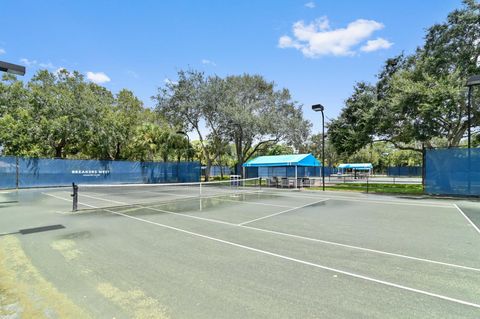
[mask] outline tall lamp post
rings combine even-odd
[[[8,73],[22,76],[25,75],[26,69],[24,66],[14,64],[2,61],[0,61],[0,72],[4,72]],[[19,165],[18,161],[18,157],[16,157],[16,187],[18,190],[19,184],[19,173],[18,169]],[[0,154],[4,153],[3,152],[3,147],[0,143]]]
[[[188,145],[187,146],[187,162],[189,162],[189,158],[190,158],[189,154],[190,146],[190,139],[187,133],[183,131],[178,131],[175,133],[186,136],[187,138]]]
[[[471,169],[471,117],[472,97],[473,87],[476,86],[480,85],[480,75],[472,75],[467,81],[466,85],[468,88],[468,94],[467,115],[468,131],[467,135],[468,157],[468,194],[470,194],[471,190],[471,173],[470,175]]]
[[[325,190],[325,141],[324,122],[324,106],[320,104],[314,104],[316,105],[312,105],[312,110],[316,112],[321,112],[322,118],[322,186],[324,192]]]
[[[471,148],[471,117],[472,97],[473,87],[476,86],[480,85],[480,75],[473,75],[467,80],[467,84],[466,85],[468,88],[468,101],[467,112],[468,132],[468,140],[467,144],[469,149]]]

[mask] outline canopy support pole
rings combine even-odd
[[[298,188],[298,169],[297,171],[298,166],[296,164],[295,169],[295,188]]]

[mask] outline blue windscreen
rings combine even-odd
[[[427,193],[432,194],[449,195],[480,196],[480,149],[472,149],[460,148],[451,149],[444,149],[426,150],[426,157],[425,188]]]
[[[393,167],[388,167],[387,170],[387,175],[390,176],[422,176],[422,167],[420,166],[397,166]]]
[[[0,189],[16,188],[17,179],[16,158],[7,156],[8,157],[0,157]]]
[[[17,183],[19,188],[34,187],[69,186],[72,182],[82,184],[109,184],[132,183],[155,183],[178,182],[200,182],[200,162],[144,162],[122,161],[84,160],[51,159],[29,158],[18,158],[18,175],[16,169],[16,157],[0,157],[0,188],[15,188]]]

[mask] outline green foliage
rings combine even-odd
[[[340,116],[329,124],[329,135],[338,152],[350,155],[374,141],[387,141],[402,149],[421,151],[422,143],[427,147],[438,146],[440,142],[448,147],[459,146],[467,129],[466,110],[466,80],[470,75],[480,73],[480,5],[472,0],[466,0],[463,7],[449,14],[446,22],[432,26],[427,31],[424,45],[418,49],[416,53],[408,57],[400,56],[387,60],[378,77],[378,82],[374,85],[359,83],[355,86],[353,95],[347,100]],[[473,109],[472,126],[480,126],[480,110],[478,106]]]
[[[158,93],[154,98],[157,102],[156,110],[160,116],[165,117],[169,123],[186,131],[194,131],[199,137],[199,141],[196,145],[197,155],[207,166],[207,173],[214,162],[221,164],[227,162],[225,156],[235,153],[236,164],[240,165],[254,155],[265,150],[274,143],[282,141],[291,146],[299,145],[307,138],[311,124],[303,118],[301,108],[292,101],[287,89],[276,90],[274,84],[257,75],[230,76],[225,78],[221,78],[217,76],[205,77],[203,73],[192,70],[178,72],[178,78],[176,82],[168,82],[165,88],[160,88]],[[207,136],[202,135],[204,126],[208,129]],[[235,148],[233,153],[229,147],[229,143],[233,143]]]
[[[144,107],[142,103],[131,91],[122,90],[115,96],[106,88],[85,81],[81,73],[63,70],[57,73],[41,70],[25,85],[13,76],[5,75],[0,83],[0,144],[3,149],[3,154],[34,157],[55,157],[106,159],[155,160],[178,160],[186,157],[187,143],[185,138],[177,134],[157,115]]]

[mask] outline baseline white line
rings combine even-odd
[[[72,203],[72,200],[66,199],[62,197],[57,196],[52,194],[42,192],[41,194],[48,196],[54,197],[54,198],[58,199]],[[79,202],[78,203],[78,204],[86,206],[92,208],[98,208],[98,207],[83,203]]]
[[[433,260],[422,258],[399,254],[386,252],[384,251],[372,249],[335,242],[329,241],[308,237],[275,231],[249,226],[241,226],[241,227],[258,231],[280,235],[304,240],[342,247],[352,249],[364,251],[373,253],[402,258],[418,261],[441,265],[456,268],[480,272],[480,269],[471,267],[448,263]]]
[[[218,242],[232,246],[267,255],[290,261],[309,266],[341,274],[355,278],[364,280],[387,286],[420,294],[448,301],[477,308],[480,308],[480,304],[476,304],[471,302],[449,297],[419,289],[414,288],[379,279],[350,272],[302,260],[295,258],[248,246],[213,237],[197,233],[183,229],[147,220],[140,218],[117,212],[111,210],[105,209],[105,211],[128,218],[165,228],[173,230],[194,236]]]
[[[315,204],[329,200],[328,198],[326,199],[324,199],[311,203],[296,207],[295,207],[275,213],[265,216],[251,220],[243,222],[237,225],[241,226],[257,221],[261,220],[275,216],[289,212],[295,210],[310,206]]]
[[[455,207],[463,216],[471,225],[472,226],[473,226],[476,231],[480,234],[480,230],[472,221],[458,206],[457,204],[453,204]]]
[[[279,191],[270,192],[267,191],[264,193],[276,196],[281,196],[284,194],[288,197],[317,199],[320,196],[328,196],[329,199],[334,200],[353,201],[373,203],[380,204],[387,204],[385,205],[392,204],[398,205],[419,206],[431,207],[442,208],[452,208],[452,204],[421,203],[414,203],[399,201],[384,200],[379,200],[356,198],[352,198],[344,196],[333,195],[329,194],[319,194],[319,196],[313,196],[313,194],[303,195],[304,194],[295,193],[292,196],[293,193],[283,193]]]

